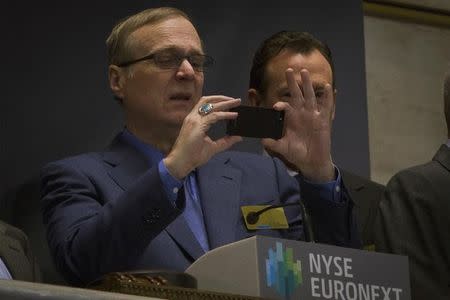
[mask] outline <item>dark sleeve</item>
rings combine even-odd
[[[409,259],[409,265],[411,277],[411,288],[413,299],[448,299],[450,291],[449,266],[450,260],[449,244],[450,238],[448,222],[448,212],[443,207],[442,200],[449,201],[448,193],[443,199],[439,194],[449,188],[442,186],[436,186],[435,178],[420,173],[407,170],[399,173],[390,180],[383,198],[379,206],[378,214],[376,219],[375,242],[376,251],[407,255]]]
[[[341,175],[354,204],[353,211],[357,226],[359,235],[361,239],[363,247],[368,250],[374,251],[374,236],[375,220],[377,213],[379,204],[383,196],[385,190],[385,186],[365,178],[343,170],[341,170]]]
[[[114,199],[105,199],[94,180],[75,167],[66,165],[62,163],[52,163],[45,167],[42,172],[41,189],[43,210],[43,219],[46,226],[48,243],[57,267],[68,281],[74,284],[81,284],[89,282],[108,272],[125,270],[130,267],[154,238],[184,210],[184,198],[179,200],[180,206],[176,207],[166,196],[162,186],[157,167],[150,169],[134,182],[129,189]],[[185,195],[182,191],[178,195]]]
[[[292,196],[292,190],[287,194],[282,192],[282,195],[289,196],[298,200],[299,186],[300,188],[300,198],[303,203],[310,218],[310,223],[314,236],[315,241],[321,243],[339,246],[357,248],[361,248],[361,243],[357,231],[356,223],[352,213],[353,203],[345,187],[342,182],[341,189],[342,196],[340,201],[335,202],[333,192],[328,189],[323,189],[317,188],[317,184],[313,189],[306,181],[299,179],[296,175],[296,180],[284,178],[289,175],[280,163],[276,163],[278,173],[281,178],[280,182],[292,180],[298,185],[295,191],[297,198]],[[302,231],[309,224],[302,224]],[[280,183],[281,188],[290,188]],[[301,237],[304,238],[304,232]]]
[[[352,212],[354,206],[350,196],[342,181],[341,186],[341,201],[333,201],[333,191],[326,190],[329,193],[324,193],[321,189],[313,188],[306,182],[299,179],[301,198],[310,217],[312,228],[316,242],[345,247],[358,248],[362,247],[358,232],[357,231],[356,221]]]

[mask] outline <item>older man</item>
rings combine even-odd
[[[403,170],[392,177],[387,186],[387,190],[380,204],[379,213],[377,217],[376,246],[377,251],[381,251],[405,255],[409,256],[412,299],[450,299],[450,220],[449,216],[450,208],[450,72],[448,72],[444,81],[444,109],[448,132],[448,139],[440,147],[430,162]]]
[[[120,100],[125,116],[125,128],[104,152],[80,155],[47,165],[42,172],[42,195],[44,219],[49,244],[57,266],[69,281],[76,284],[86,283],[108,272],[135,269],[165,269],[182,271],[205,252],[216,247],[257,234],[294,239],[303,238],[299,207],[286,209],[287,219],[290,225],[288,229],[273,228],[260,231],[248,230],[240,212],[240,206],[249,205],[299,202],[299,185],[306,205],[317,218],[316,239],[321,242],[345,246],[359,246],[351,219],[351,209],[347,194],[329,188],[329,182],[335,185],[336,173],[329,154],[329,122],[333,104],[331,86],[325,84],[323,101],[316,103],[310,81],[304,98],[292,72],[288,74],[289,89],[293,95],[291,103],[281,107],[288,114],[288,134],[272,145],[302,171],[304,177],[292,179],[279,161],[250,154],[230,152],[221,152],[242,139],[235,136],[226,136],[214,141],[208,137],[207,132],[211,125],[219,121],[236,118],[238,113],[227,111],[241,104],[239,99],[223,96],[202,96],[204,70],[211,66],[213,60],[204,53],[201,40],[187,15],[175,8],[159,8],[146,10],[127,18],[115,26],[107,41],[109,56],[109,82],[115,97]],[[299,135],[296,130],[297,123],[305,123]]]

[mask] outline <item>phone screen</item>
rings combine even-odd
[[[284,111],[277,111],[273,109],[248,106],[240,106],[229,110],[232,111],[238,112],[238,116],[236,119],[227,121],[227,135],[236,135],[248,137],[265,138],[279,139],[283,136]]]

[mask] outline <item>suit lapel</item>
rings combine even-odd
[[[104,154],[104,161],[112,167],[108,172],[109,176],[124,190],[127,190],[129,186],[150,167],[147,159],[137,150],[133,146],[129,145],[120,138],[118,135],[111,144],[109,148]],[[204,252],[194,235],[182,214],[170,224],[166,227],[165,231],[175,240],[177,244],[195,260],[205,253]]]
[[[365,185],[362,180],[357,180],[356,176],[344,170],[340,169],[342,179],[345,184],[346,188],[349,189],[357,191],[364,189]]]
[[[22,247],[19,241],[14,239],[7,236],[2,235],[0,238],[0,256],[12,277],[14,279],[24,280],[29,281],[33,281],[33,276],[30,263],[26,256],[23,252]]]
[[[201,246],[198,242],[193,232],[191,231],[189,226],[185,219],[184,214],[182,214],[169,225],[165,229],[172,238],[176,241],[179,246],[183,249],[191,256],[193,260],[197,259],[205,253],[205,252]]]
[[[222,245],[234,242],[236,238],[236,228],[240,214],[239,210],[240,198],[241,171],[232,167],[229,163],[231,158],[217,157],[210,160],[210,162],[199,169],[197,174],[198,178],[199,190],[204,217],[205,225],[208,236],[210,247],[212,249]]]
[[[122,141],[119,134],[112,142],[107,151],[104,152],[103,158],[106,163],[112,167],[108,171],[109,176],[124,190],[127,190],[132,183],[149,168],[149,163],[143,154],[130,145]]]
[[[347,171],[340,169],[341,174],[341,178],[347,191],[349,193],[354,205],[358,206],[362,205],[359,202],[360,198],[358,195],[365,190],[366,186],[364,182],[362,180],[358,180],[353,174],[349,173]]]
[[[444,144],[445,145],[441,145],[441,146],[435,155],[433,159],[434,160],[439,162],[443,167],[447,169],[447,171],[450,171],[450,150],[448,146]]]

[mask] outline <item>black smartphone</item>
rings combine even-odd
[[[249,106],[241,106],[230,109],[230,111],[238,112],[238,116],[236,119],[227,121],[227,126],[226,133],[229,135],[235,135],[248,137],[265,138],[279,139],[283,136],[284,115],[284,111],[277,111],[273,109]]]

